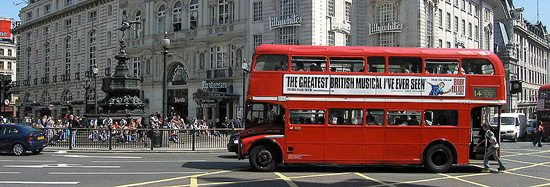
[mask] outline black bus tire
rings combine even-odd
[[[438,144],[431,146],[426,152],[424,163],[425,167],[432,172],[437,173],[442,173],[447,171],[452,167],[453,161],[454,160],[453,155],[450,149],[445,145],[441,144]]]
[[[262,145],[258,145],[251,150],[249,156],[249,161],[252,168],[255,171],[267,172],[272,171],[276,168],[278,160],[275,152],[271,149],[267,147]]]

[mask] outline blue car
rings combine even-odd
[[[30,127],[32,126],[17,124],[0,124],[0,152],[9,152],[19,156],[24,154],[28,151],[32,151],[33,154],[39,154],[47,144],[43,131]]]

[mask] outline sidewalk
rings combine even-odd
[[[53,147],[46,147],[42,152],[48,152],[59,153],[63,152],[70,153],[224,153],[233,154],[235,153],[228,152],[227,149],[218,148],[206,149],[197,149],[194,151],[191,150],[177,149],[157,148],[153,150],[147,149],[122,149],[110,150],[106,149],[88,148],[76,148],[71,150],[62,148]]]

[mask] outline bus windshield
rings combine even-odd
[[[284,108],[277,104],[267,103],[252,103],[247,106],[246,117],[246,128],[261,126],[284,126]]]

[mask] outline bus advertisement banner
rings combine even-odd
[[[463,77],[433,77],[421,76],[417,77],[409,76],[374,76],[352,75],[314,75],[292,74],[285,74],[283,81],[283,94],[307,94],[330,95],[382,95],[405,96],[465,96],[466,86],[466,79]]]

